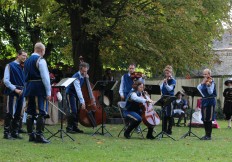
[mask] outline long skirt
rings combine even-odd
[[[223,112],[225,115],[226,120],[227,120],[231,119],[232,113],[232,102],[228,101],[225,101],[224,103]]]
[[[49,114],[50,118],[48,118],[45,120],[45,124],[52,125],[59,123],[58,122],[58,109],[54,107],[56,106],[57,107],[58,107],[58,102],[53,102],[55,101],[52,102],[55,106],[51,105],[53,104],[48,103],[48,108],[47,113]]]

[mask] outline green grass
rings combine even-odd
[[[65,137],[63,143],[60,138],[53,137],[50,144],[39,144],[28,142],[28,135],[23,134],[24,140],[10,140],[0,139],[0,161],[105,161],[103,162],[134,161],[138,162],[145,161],[152,161],[171,162],[175,161],[180,162],[192,161],[196,162],[201,161],[206,161],[225,162],[232,161],[231,148],[232,136],[232,129],[227,129],[227,121],[219,121],[220,129],[213,129],[213,141],[202,141],[195,137],[190,137],[188,136],[184,139],[179,139],[182,135],[188,131],[188,127],[173,127],[173,135],[171,136],[178,140],[174,141],[169,138],[165,138],[153,140],[142,139],[138,134],[134,133],[131,139],[125,139],[122,135],[119,139],[117,135],[123,125],[106,125],[107,130],[113,135],[113,137],[97,135],[92,137],[91,135],[95,130],[81,126],[79,127],[85,131],[85,134],[69,134],[76,140],[73,142],[67,137]],[[204,131],[203,128],[193,128],[192,131],[200,137],[204,135]],[[53,132],[55,132],[59,129],[59,125],[55,126],[47,126],[47,128]],[[161,126],[156,127],[157,132],[161,132]],[[0,131],[3,132],[3,127],[1,127]],[[47,132],[46,137],[50,136]]]

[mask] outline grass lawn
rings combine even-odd
[[[188,127],[173,127],[173,135],[171,136],[178,140],[174,141],[171,139],[166,137],[159,140],[158,139],[152,140],[142,139],[140,135],[134,133],[131,140],[125,139],[122,135],[119,139],[117,135],[123,125],[106,125],[107,130],[113,135],[113,137],[100,135],[92,136],[90,135],[96,130],[79,126],[86,132],[83,134],[69,134],[76,140],[73,142],[67,137],[65,137],[63,143],[60,138],[53,137],[50,144],[43,144],[29,143],[27,134],[23,134],[24,140],[7,140],[0,138],[0,161],[76,161],[102,161],[107,162],[112,161],[134,161],[138,162],[145,161],[152,161],[171,162],[175,161],[180,162],[192,161],[196,162],[200,161],[204,161],[227,162],[232,161],[232,155],[230,153],[232,138],[232,129],[227,129],[227,121],[219,121],[220,129],[213,129],[213,141],[202,141],[195,137],[190,137],[188,136],[184,139],[178,139],[188,131]],[[204,135],[204,132],[203,128],[193,128],[192,131],[200,137]],[[59,125],[55,126],[46,126],[50,131],[55,132],[59,129]],[[161,132],[161,125],[156,127],[157,132]],[[49,138],[49,132],[44,135]],[[1,125],[0,130],[3,133],[3,128]]]

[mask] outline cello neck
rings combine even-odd
[[[93,94],[89,80],[89,78],[85,77],[86,84],[87,86],[88,92],[90,99],[96,100],[95,99],[93,95]]]

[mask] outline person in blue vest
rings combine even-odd
[[[24,97],[23,93],[25,84],[25,77],[22,64],[23,64],[27,57],[27,53],[25,51],[21,50],[20,50],[15,61],[13,61],[6,65],[4,73],[4,77],[3,81],[6,87],[4,94],[8,95],[7,96],[7,108],[4,123],[4,139],[10,139],[15,138],[20,139],[22,138],[19,134],[21,116],[21,112],[23,107],[23,103]]]
[[[85,103],[81,89],[82,86],[84,82],[84,77],[88,77],[88,75],[87,73],[89,69],[89,64],[84,62],[81,62],[79,66],[79,71],[75,73],[72,77],[73,78],[77,78],[75,81],[66,88],[66,96],[69,109],[70,110],[69,113],[67,121],[67,125],[66,130],[68,133],[83,133],[83,131],[78,128],[78,105],[80,104],[82,109],[84,109],[86,108]]]
[[[45,53],[45,45],[40,42],[39,42],[35,44],[34,49],[34,53],[25,61],[24,68],[26,80],[26,85],[25,96],[27,100],[27,118],[26,122],[27,126],[27,130],[29,137],[29,142],[45,143],[49,143],[49,141],[43,136],[43,132],[45,117],[47,114],[46,110],[46,106],[47,100],[50,100],[51,96],[51,87],[49,73],[46,61],[43,57]],[[36,120],[36,129],[34,132],[34,120]]]
[[[142,120],[142,111],[141,104],[146,103],[151,103],[155,102],[150,99],[144,99],[146,98],[142,97],[142,94],[144,90],[144,84],[140,81],[136,81],[132,86],[133,89],[130,91],[127,97],[126,102],[126,107],[125,105],[126,110],[124,112],[124,116],[130,118],[129,126],[127,128],[124,133],[124,137],[128,139],[131,138],[130,134],[132,130],[138,127]],[[153,127],[148,127],[148,132],[146,138],[149,139],[154,139],[153,132]]]
[[[204,79],[202,81],[197,87],[198,89],[201,93],[203,97],[202,96],[201,110],[202,116],[202,120],[204,124],[205,132],[205,136],[202,137],[201,140],[211,140],[212,128],[212,122],[214,119],[214,115],[216,103],[216,95],[217,97],[216,89],[216,85],[212,77],[211,76],[211,70],[209,69],[204,69],[203,71],[203,75]]]
[[[129,65],[128,69],[128,73],[124,74],[121,78],[121,81],[119,91],[120,96],[122,101],[124,101],[127,97],[127,96],[131,90],[132,88],[132,86],[134,82],[132,78],[131,79],[131,75],[134,71],[135,73],[136,65],[132,63],[132,64]],[[144,74],[142,77],[138,79],[140,81],[144,83],[145,82],[144,78],[145,78]]]
[[[160,86],[160,88],[163,96],[164,95],[174,96],[174,91],[176,83],[176,80],[172,77],[172,73],[173,71],[172,66],[168,65],[167,65],[164,70],[165,78]],[[163,127],[165,132],[170,135],[172,134],[173,116],[173,108],[171,103],[170,105],[166,106],[163,111],[164,111],[164,125]]]

